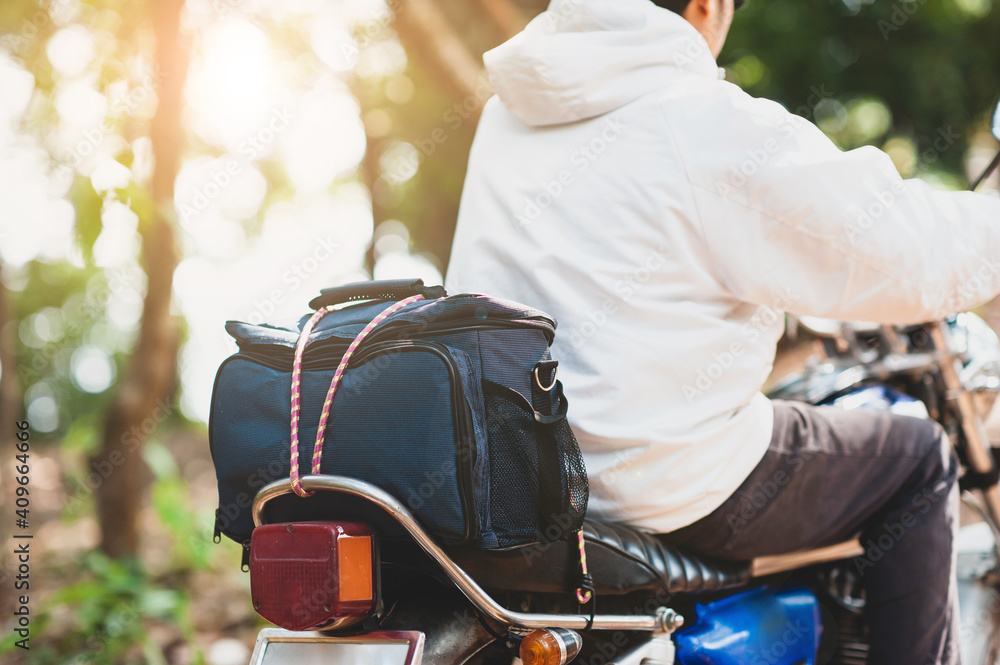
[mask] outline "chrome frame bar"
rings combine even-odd
[[[462,593],[488,618],[504,626],[528,629],[559,628],[582,630],[588,627],[589,617],[583,615],[522,613],[509,610],[496,602],[463,570],[455,564],[423,529],[403,504],[390,494],[371,484],[352,478],[328,475],[308,475],[301,478],[302,487],[308,491],[333,491],[366,499],[382,509],[397,521],[429,556],[437,562]],[[660,608],[655,615],[596,615],[591,626],[592,630],[623,630],[662,633],[668,633],[677,627],[678,614],[666,608]],[[255,527],[263,524],[263,513],[265,505],[276,497],[292,493],[290,478],[270,483],[258,493],[253,502],[252,514]]]

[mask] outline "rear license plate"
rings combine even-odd
[[[424,634],[419,632],[379,632],[349,637],[332,637],[314,632],[296,632],[273,628],[260,631],[249,665],[421,665],[424,642]]]

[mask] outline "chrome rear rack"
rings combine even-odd
[[[507,627],[523,629],[564,628],[575,630],[589,629],[598,630],[621,630],[660,633],[670,633],[681,625],[681,617],[670,608],[660,607],[651,615],[595,615],[591,626],[589,616],[566,614],[538,614],[511,611],[498,603],[481,588],[465,571],[455,564],[420,525],[405,506],[393,496],[370,483],[347,477],[328,475],[309,475],[301,478],[302,487],[308,491],[330,491],[362,498],[377,506],[396,521],[431,558],[436,561],[455,585],[482,614],[497,623]],[[265,505],[277,497],[292,493],[290,478],[270,483],[259,492],[253,501],[252,514],[255,527],[265,523],[263,518]]]

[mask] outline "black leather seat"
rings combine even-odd
[[[623,525],[586,520],[583,528],[589,569],[598,594],[620,595],[640,591],[679,593],[707,592],[745,584],[750,578],[750,563],[718,560],[692,553],[666,543],[654,536]],[[576,539],[559,541],[545,545],[532,545],[501,551],[487,551],[463,547],[448,549],[449,556],[486,590],[511,592],[564,593],[576,587],[579,580],[579,563]]]
[[[654,536],[620,524],[586,520],[583,527],[589,571],[599,594],[622,595],[640,591],[676,593],[708,592],[744,584],[750,579],[750,563],[713,559],[664,542]],[[485,589],[491,591],[565,594],[575,589],[579,582],[578,542],[574,538],[541,545],[529,545],[502,551],[491,551],[465,546],[444,548],[448,555]],[[278,522],[339,519],[358,520],[370,523],[383,535],[382,561],[390,564],[419,568],[436,575],[442,574],[440,567],[424,554],[389,515],[360,498],[329,493],[305,500],[289,495],[279,496],[268,504],[267,522]]]

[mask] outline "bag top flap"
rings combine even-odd
[[[554,319],[541,311],[515,302],[478,294],[459,294],[432,300],[417,301],[406,306],[387,319],[372,334],[372,338],[393,330],[400,334],[417,334],[474,325],[523,327],[536,328],[542,331],[551,345],[556,326]],[[349,341],[354,339],[370,321],[388,306],[386,300],[353,305],[332,312],[321,319],[310,336],[310,345],[325,340]],[[302,317],[294,327],[265,324],[256,325],[237,321],[228,321],[225,328],[241,348],[264,344],[294,347],[299,337],[299,332],[310,317],[311,313]]]

